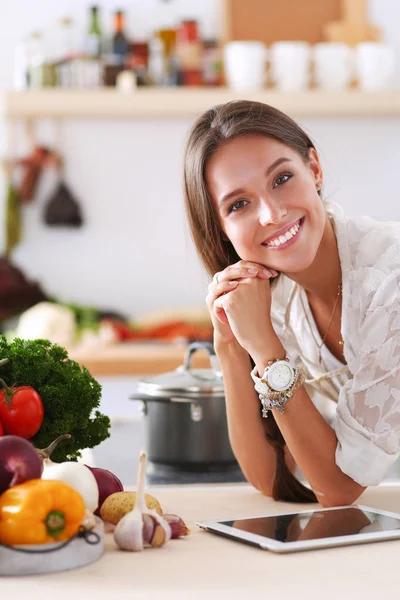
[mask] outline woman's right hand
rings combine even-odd
[[[214,343],[216,347],[221,344],[230,344],[236,340],[230,326],[224,310],[215,306],[215,302],[221,295],[226,294],[235,289],[244,279],[249,278],[258,277],[262,279],[270,279],[278,274],[275,270],[266,268],[262,265],[252,262],[242,260],[227,267],[222,271],[215,274],[211,282],[208,287],[208,293],[206,297],[206,301],[211,317],[214,329]]]

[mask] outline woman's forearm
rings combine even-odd
[[[293,474],[297,464],[316,494],[320,503],[324,506],[352,504],[365,489],[348,476],[344,474],[336,464],[335,458],[337,439],[333,430],[327,423],[313,404],[305,389],[301,387],[285,405],[283,415],[274,410],[275,419],[286,443],[285,461]],[[260,414],[260,402],[250,377],[251,364],[248,353],[236,342],[216,349],[224,380],[229,436],[233,451],[247,479],[253,486],[267,495],[271,495],[276,471],[276,453],[266,439],[264,426],[268,426],[268,419],[264,424]],[[264,371],[262,365],[275,358],[281,358],[284,354],[283,347],[277,337],[271,336],[265,354],[253,356],[260,374]]]
[[[286,442],[297,464],[315,492],[320,503],[324,506],[332,506],[350,504],[354,502],[365,489],[340,470],[336,463],[335,458],[337,439],[334,431],[324,419],[313,404],[304,387],[294,393],[284,407],[284,414],[274,412],[275,419]]]
[[[260,402],[250,377],[251,365],[248,353],[238,344],[233,343],[216,350],[223,376],[226,401],[229,436],[233,452],[248,481],[257,489],[266,495],[271,495],[276,471],[276,454],[274,448],[267,442],[260,412]],[[286,459],[289,467],[294,473],[295,465],[288,452]]]
[[[350,504],[356,500],[365,489],[340,470],[336,463],[335,456],[337,444],[337,439],[334,431],[325,420],[313,404],[305,388],[301,386],[285,404],[283,415],[274,409],[274,417],[289,449],[295,461],[316,494],[320,503],[324,506]],[[258,372],[261,377],[268,361],[285,356],[285,350],[272,328],[262,339],[262,346],[252,353]],[[273,347],[275,352],[270,353]]]

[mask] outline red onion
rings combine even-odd
[[[10,487],[24,482],[31,479],[41,478],[43,467],[42,460],[33,446],[29,441],[18,436],[11,435],[7,435],[0,438],[0,494]]]
[[[112,494],[117,492],[124,491],[123,485],[121,481],[114,474],[107,470],[99,468],[91,467],[87,466],[92,472],[97,482],[99,490],[99,504],[97,509],[94,514],[100,517],[100,509],[104,501]]]

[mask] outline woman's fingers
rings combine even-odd
[[[223,308],[215,307],[214,312],[217,319],[223,324],[228,324],[228,319],[225,312]]]
[[[273,269],[268,268],[258,265],[253,264],[249,267],[237,264],[228,267],[221,272],[216,273],[213,278],[211,285],[219,285],[224,282],[233,280],[237,280],[249,277],[259,277],[263,279],[269,279],[278,275],[278,272]]]
[[[239,262],[229,266],[224,270],[230,272],[231,270],[235,273],[235,269],[244,269],[244,272],[256,276],[257,275],[272,273],[272,276],[277,276],[278,272],[275,270],[265,266],[259,263],[248,261],[239,261]],[[248,274],[244,276],[249,276]]]
[[[206,298],[206,301],[209,307],[213,305],[214,301],[223,294],[227,293],[236,287],[240,283],[237,281],[224,281],[218,284],[212,283],[209,285],[208,294]]]
[[[215,315],[222,324],[228,322],[223,306],[222,297],[226,294],[235,289],[239,283],[245,279],[258,277],[262,279],[268,280],[278,275],[277,271],[265,267],[259,264],[246,261],[241,261],[215,274],[208,288],[208,294],[206,298],[207,305],[210,311],[213,311]]]
[[[218,284],[211,283],[209,286],[209,292],[206,298],[206,302],[208,307],[210,311],[214,311],[215,315],[221,323],[226,324],[228,321],[224,311],[222,307],[217,305],[217,300],[223,296],[237,287],[239,283],[238,281],[225,281]]]
[[[223,307],[223,300],[224,294],[221,295],[214,300],[213,307],[214,313],[217,319],[223,324],[227,324],[228,320],[227,316]]]

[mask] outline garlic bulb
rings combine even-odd
[[[139,458],[139,462],[137,478],[136,502],[134,508],[123,517],[118,523],[114,532],[114,539],[119,548],[130,551],[139,551],[143,550],[145,546],[158,547],[166,543],[171,537],[171,529],[168,523],[153,509],[147,508],[145,500],[145,477],[147,462],[147,453],[142,451]]]

